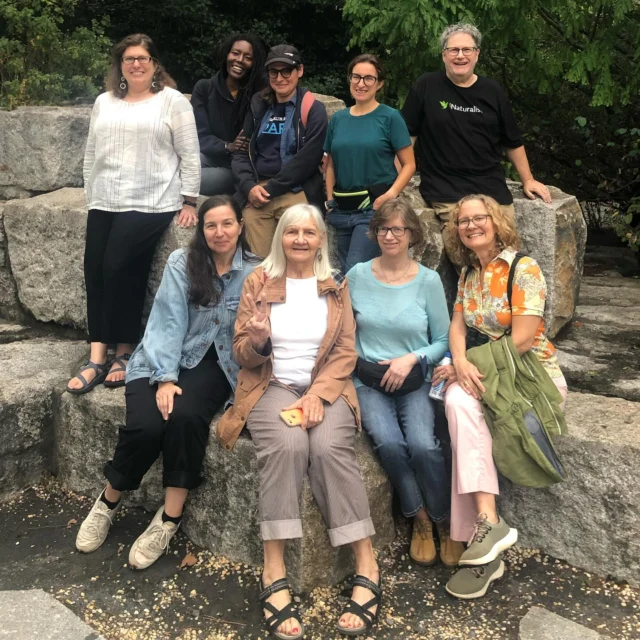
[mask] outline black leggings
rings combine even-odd
[[[141,321],[148,277],[157,243],[176,213],[145,213],[134,211],[110,212],[93,209],[88,212],[84,264],[84,272],[87,296],[88,329],[90,341],[108,344],[125,343],[135,344],[140,340]]]
[[[162,452],[163,458],[163,486],[190,489],[196,488],[201,482],[200,475],[209,434],[210,423],[215,413],[222,407],[230,392],[230,384],[215,359],[204,358],[194,369],[184,369],[180,371],[177,384],[182,390],[182,396],[175,395],[173,411],[166,422],[162,417],[156,403],[157,385],[149,385],[149,378],[140,378],[126,384],[126,424],[120,428],[118,441],[113,459],[105,464],[104,473],[111,486],[118,491],[133,490],[138,488],[143,477]]]

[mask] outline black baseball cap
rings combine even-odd
[[[281,44],[273,47],[269,50],[265,64],[267,68],[270,64],[278,62],[287,64],[292,67],[298,67],[302,62],[299,51],[293,46],[285,44]]]

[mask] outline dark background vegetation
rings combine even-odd
[[[219,42],[232,31],[252,31],[271,44],[287,42],[300,48],[305,64],[305,85],[315,91],[348,99],[345,67],[350,58],[361,51],[376,51],[386,63],[388,78],[383,100],[400,107],[412,82],[423,71],[441,68],[438,37],[445,25],[465,19],[476,23],[485,36],[477,72],[498,79],[509,95],[525,135],[528,154],[536,177],[597,206],[611,210],[620,237],[636,250],[640,245],[640,8],[639,0],[463,0],[138,0],[0,0],[0,107],[11,108],[25,104],[56,104],[92,98],[101,90],[110,44],[131,32],[147,32],[158,44],[164,63],[182,91],[189,93],[197,79],[211,75],[218,66],[215,54]]]

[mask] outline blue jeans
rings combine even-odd
[[[355,264],[368,261],[380,255],[380,251],[377,241],[371,240],[366,236],[374,211],[370,208],[359,211],[342,211],[330,210],[327,215],[327,221],[335,228],[339,260],[343,274],[347,273]]]
[[[450,484],[440,443],[434,434],[434,408],[428,395],[431,385],[425,381],[422,387],[404,396],[395,398],[368,387],[362,386],[356,389],[361,409],[363,427],[371,437],[382,464],[399,498],[404,517],[412,517],[424,506],[431,519],[436,522],[448,517],[450,510]]]

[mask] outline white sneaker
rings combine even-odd
[[[162,514],[165,507],[160,507],[148,527],[138,538],[132,546],[129,555],[129,563],[133,568],[140,569],[145,569],[154,563],[164,552],[168,553],[169,543],[172,538],[178,530],[179,526],[170,521],[162,522]]]
[[[108,534],[111,525],[116,514],[121,506],[122,500],[119,501],[115,508],[111,509],[102,501],[100,496],[95,502],[88,515],[82,523],[79,529],[76,540],[76,547],[78,551],[85,553],[90,553],[98,549],[104,542]]]

